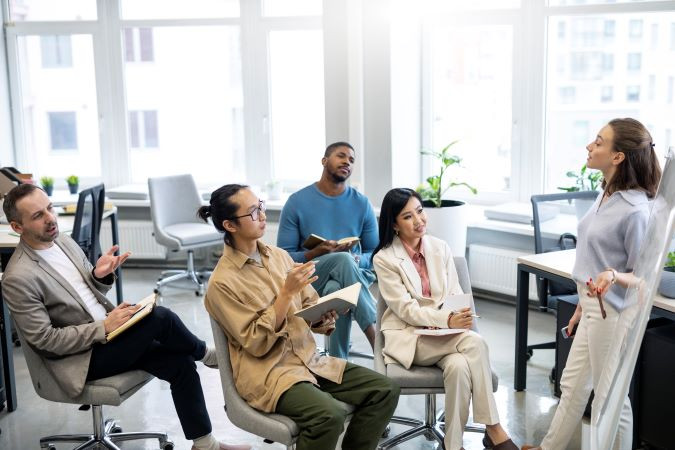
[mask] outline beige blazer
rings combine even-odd
[[[391,245],[379,251],[373,258],[374,268],[377,274],[380,293],[387,305],[381,321],[381,329],[385,338],[383,351],[386,363],[398,362],[406,368],[410,368],[414,357],[418,335],[414,334],[414,329],[430,326],[441,328],[448,328],[449,311],[440,309],[447,295],[463,294],[450,249],[446,242],[427,234],[422,240],[430,284],[431,298],[423,297],[421,279],[413,263],[399,238],[395,236]],[[476,310],[472,302],[471,309]]]
[[[45,365],[68,396],[75,397],[81,393],[84,387],[89,367],[92,344],[105,342],[105,333],[103,321],[94,321],[85,304],[67,280],[50,266],[27,245],[21,241],[11,258],[2,279],[2,295],[18,328],[29,345],[44,358]],[[108,312],[115,307],[104,295],[113,285],[100,283],[92,275],[92,266],[78,245],[69,236],[61,235],[55,242],[74,264],[98,300]]]

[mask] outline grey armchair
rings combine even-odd
[[[443,411],[437,415],[436,408],[436,395],[445,393],[442,370],[435,366],[412,366],[408,370],[396,363],[385,364],[382,352],[384,345],[384,336],[380,329],[381,318],[387,307],[385,302],[379,294],[377,305],[376,326],[377,330],[375,342],[374,357],[374,370],[396,381],[401,388],[401,395],[425,395],[425,415],[424,420],[396,416],[392,417],[391,422],[411,426],[412,428],[392,437],[379,445],[378,449],[385,450],[421,435],[436,439],[443,449],[444,432]],[[471,287],[467,263],[465,257],[454,257],[454,262],[457,269],[460,284],[464,292],[471,292]],[[464,428],[468,431],[484,432],[484,428],[471,425]],[[492,372],[493,391],[497,391],[498,383],[498,377]]]
[[[145,371],[136,370],[109,377],[96,380],[86,383],[84,390],[78,397],[72,398],[65,394],[44,364],[41,356],[35,352],[19,332],[19,336],[29,372],[36,393],[44,399],[56,402],[91,406],[93,419],[93,432],[89,434],[68,434],[47,436],[40,438],[40,448],[54,450],[57,443],[81,443],[76,449],[85,449],[102,447],[114,450],[120,450],[116,442],[145,439],[158,439],[161,450],[172,450],[174,445],[163,432],[124,432],[114,419],[104,420],[102,409],[103,405],[118,406],[154,378]]]
[[[160,293],[161,288],[170,283],[184,279],[190,280],[197,285],[196,295],[202,295],[204,291],[204,284],[202,280],[206,277],[207,272],[196,271],[194,265],[194,249],[216,245],[223,245],[223,236],[210,224],[206,224],[197,217],[197,209],[203,204],[192,176],[187,174],[173,176],[150,178],[148,180],[151,211],[155,238],[156,242],[172,251],[187,250],[187,268],[183,270],[176,270],[164,271],[157,282],[155,292]]]
[[[251,433],[262,437],[268,442],[279,442],[289,449],[293,449],[299,433],[297,425],[293,420],[283,415],[272,413],[265,413],[252,408],[238,393],[235,386],[230,358],[227,337],[216,320],[210,318],[218,360],[218,364],[225,403],[224,408],[228,417],[233,424],[242,429]],[[346,411],[350,413],[354,410],[350,404],[342,403]]]

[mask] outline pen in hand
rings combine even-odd
[[[481,318],[481,316],[473,313],[470,316],[470,317],[475,318]],[[451,313],[454,314],[463,314],[459,311],[451,310]]]

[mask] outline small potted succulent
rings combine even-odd
[[[675,251],[671,251],[668,255],[666,261],[659,286],[659,293],[664,296],[670,298],[675,298]]]
[[[48,176],[44,176],[40,178],[40,182],[42,186],[43,190],[44,189],[48,196],[51,196],[53,192],[54,183],[54,179]]]
[[[588,170],[587,166],[585,163],[579,172],[569,171],[565,174],[569,178],[573,178],[575,181],[574,185],[569,187],[557,187],[561,190],[568,192],[589,191],[597,191],[602,181],[602,172],[595,170]],[[582,218],[594,202],[594,200],[589,200],[575,199],[575,205],[576,215],[579,220]]]
[[[66,178],[67,185],[68,183],[69,192],[72,194],[77,194],[79,186],[79,180],[78,176],[74,175],[71,175]]]

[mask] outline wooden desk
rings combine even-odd
[[[577,252],[573,249],[562,251],[523,256],[518,258],[517,290],[516,301],[516,334],[514,380],[514,390],[521,391],[526,388],[528,317],[528,310],[529,274],[534,274],[552,281],[564,282],[572,279],[572,272]],[[654,301],[652,313],[658,316],[675,320],[675,299],[670,299],[657,295]]]
[[[4,388],[8,412],[14,411],[17,406],[15,380],[13,361],[13,346],[11,332],[11,323],[6,305],[2,299],[2,294],[0,288],[0,352],[3,356],[0,360],[0,367],[4,380]],[[2,269],[4,273],[5,266],[19,242],[19,237],[14,234],[8,224],[0,224],[0,256],[2,263]],[[112,242],[114,246],[119,243],[118,234],[117,209],[113,208],[103,212],[103,218],[109,218],[111,222]],[[62,215],[58,217],[59,232],[71,234],[74,222],[74,215]],[[119,267],[116,272],[116,281],[117,305],[121,303],[123,298],[122,289],[121,272]]]

